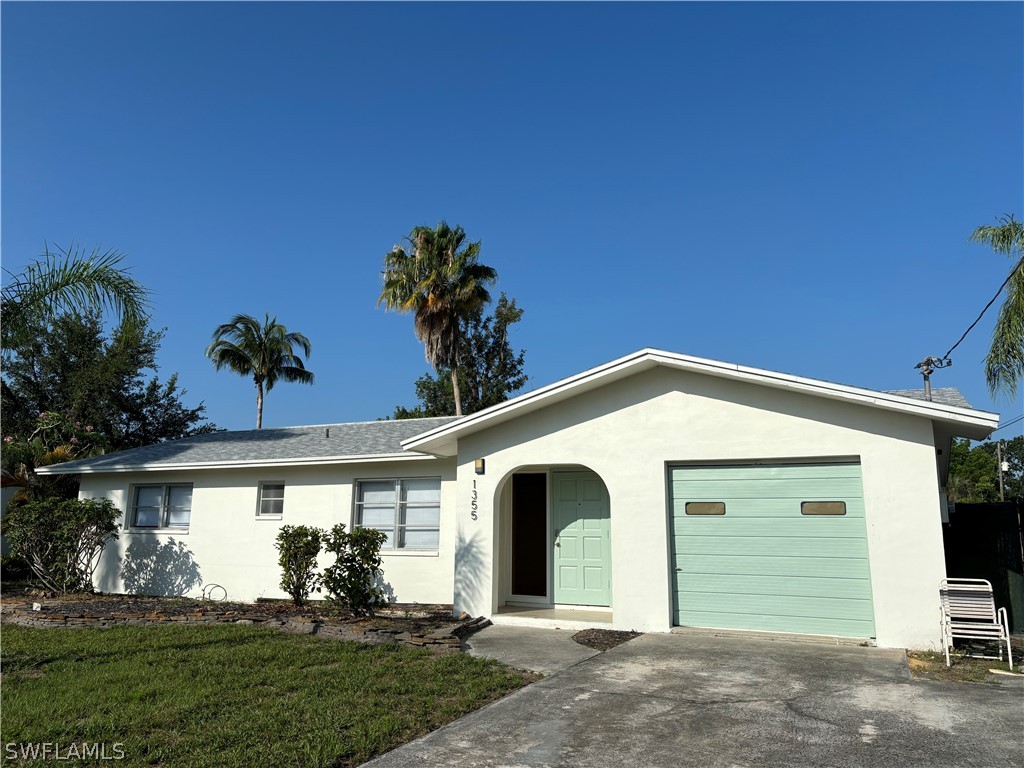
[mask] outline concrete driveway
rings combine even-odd
[[[911,681],[902,652],[754,639],[650,634],[578,663],[370,763],[375,768],[421,766],[555,766],[663,767],[812,766],[903,768],[911,766],[999,768],[1024,765],[1024,692],[1019,680],[1007,687]]]

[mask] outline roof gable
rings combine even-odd
[[[914,390],[883,392],[648,348],[556,382],[463,418],[456,423],[442,425],[402,441],[403,448],[445,456],[456,455],[458,438],[505,422],[525,414],[657,367],[665,367],[740,381],[924,417],[948,425],[958,434],[975,439],[984,439],[998,424],[998,414],[971,409],[955,389],[942,388],[948,396],[927,401]]]

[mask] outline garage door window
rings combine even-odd
[[[726,506],[724,502],[687,502],[685,505],[685,515],[726,515]]]
[[[839,516],[846,515],[846,503],[842,501],[803,501],[801,504],[801,514],[814,516],[821,515]]]

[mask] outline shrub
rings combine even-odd
[[[25,559],[32,571],[48,590],[57,593],[92,590],[92,576],[100,555],[107,542],[116,538],[117,522],[120,513],[109,500],[49,498],[11,506],[7,511],[3,521],[3,529],[13,553]]]
[[[387,536],[379,531],[367,528],[360,528],[348,533],[343,523],[334,526],[325,538],[325,550],[335,555],[335,563],[324,570],[323,582],[330,599],[348,608],[356,615],[373,615],[374,606],[386,602],[380,583],[382,572],[379,551]]]
[[[279,553],[279,563],[282,569],[281,588],[290,595],[295,605],[304,605],[312,591],[320,592],[321,576],[316,572],[317,560],[325,533],[322,529],[303,525],[295,526],[285,525],[280,529],[275,543]]]

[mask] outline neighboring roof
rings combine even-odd
[[[455,455],[459,438],[644,371],[660,367],[665,367],[735,380],[878,408],[921,416],[943,424],[952,433],[974,439],[984,439],[998,425],[999,415],[937,400],[926,401],[919,397],[877,391],[653,349],[644,349],[632,354],[559,381],[463,418],[457,423],[445,424],[403,441],[403,448],[445,456]]]
[[[404,450],[400,443],[409,437],[453,422],[457,417],[432,418],[367,422],[220,432],[175,440],[37,469],[40,474],[57,474],[189,469],[243,466],[273,466],[295,464],[325,464],[380,460],[433,458]]]
[[[944,387],[942,388],[933,388],[931,401],[934,402],[966,409],[973,408],[956,387]],[[917,400],[928,401],[924,390],[907,390],[886,390],[885,393]]]

